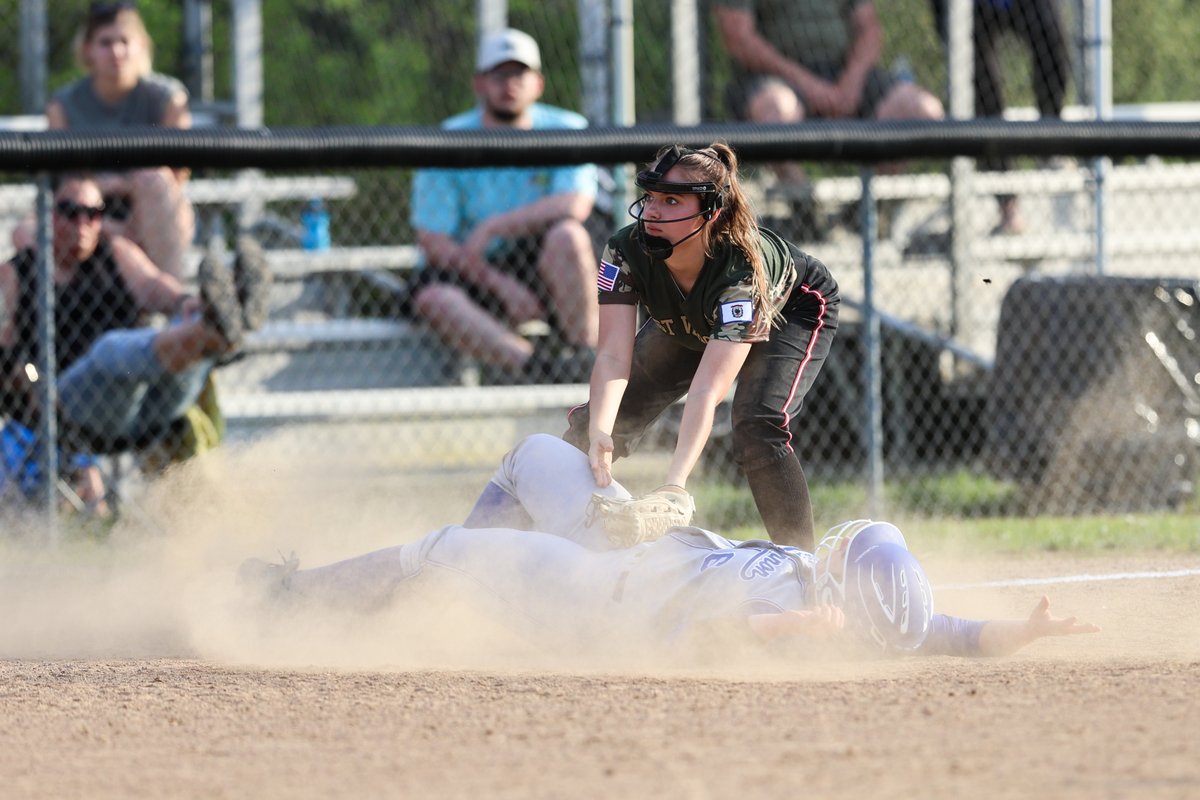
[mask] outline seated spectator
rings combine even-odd
[[[945,117],[941,101],[916,83],[897,78],[879,66],[883,45],[883,33],[872,1],[866,0],[714,0],[715,17],[721,38],[734,63],[735,76],[726,93],[730,112],[739,119],[763,123],[799,122],[807,118],[898,120],[937,120]],[[800,187],[806,184],[800,165],[788,164],[775,167],[782,183]]]
[[[1032,61],[1031,75],[1037,108],[1042,117],[1059,118],[1064,105],[1070,66],[1067,40],[1058,0],[973,0],[974,101],[976,117],[1002,117],[1005,109],[1004,82],[997,46],[1002,34],[1011,32],[1018,36],[1028,48]],[[1025,229],[1015,195],[1001,195],[997,197],[1001,218],[993,234],[1019,234]],[[931,0],[938,32],[944,44],[947,39],[948,12],[946,0]],[[1011,167],[1010,159],[990,159],[980,162],[983,169],[1005,171]]]
[[[131,126],[155,126],[186,129],[192,127],[186,88],[176,79],[152,72],[152,41],[133,2],[93,2],[76,42],[76,59],[87,75],[55,92],[45,109],[50,129],[107,129]],[[194,237],[194,211],[183,190],[189,174],[188,169],[165,167],[108,172],[97,175],[106,203],[105,229],[108,234],[125,236],[138,245],[159,269],[177,278],[183,277],[185,250]],[[21,250],[31,245],[32,225],[24,225],[14,236],[14,244]]]
[[[102,232],[103,201],[98,181],[87,175],[62,177],[55,192],[53,214],[53,278],[55,289],[54,351],[58,373],[59,426],[65,450],[72,453],[108,453],[138,446],[161,436],[197,402],[215,362],[240,348],[244,331],[262,322],[252,315],[266,287],[264,258],[244,241],[232,274],[221,259],[204,259],[200,269],[200,298],[187,293],[178,279],[158,269],[134,242]],[[37,253],[30,247],[0,267],[0,413],[36,431],[41,410],[34,386],[38,377]],[[166,328],[142,327],[142,317],[149,313],[162,313],[171,319]]]
[[[598,310],[595,292],[597,254],[585,222],[592,212],[597,190],[597,172],[593,164],[557,167],[518,167],[420,170],[415,176],[412,201],[412,220],[425,261],[412,292],[411,306],[449,346],[508,373],[534,380],[550,378],[586,380],[588,355],[597,342]],[[508,29],[489,36],[480,47],[473,84],[479,106],[443,122],[444,129],[575,129],[587,127],[586,119],[579,114],[537,102],[545,87],[538,44],[524,32]],[[529,323],[548,323],[559,342],[542,339],[567,348],[568,358],[556,362],[553,350],[537,347],[522,331]],[[582,361],[576,376],[546,374]]]

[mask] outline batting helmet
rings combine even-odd
[[[817,545],[814,554],[827,571],[837,578],[844,573],[844,568],[850,556],[849,546],[852,541],[857,542],[855,546],[859,552],[870,544],[890,542],[907,549],[907,544],[900,530],[894,524],[866,519],[858,519],[843,523],[830,529]],[[818,566],[818,580],[822,576]]]
[[[933,598],[927,577],[914,556],[906,549],[894,543],[873,544],[857,554],[848,564],[843,587],[843,609],[848,630],[865,644],[884,652],[911,652],[922,644],[929,632],[933,614]]]
[[[920,646],[928,633],[933,613],[932,596],[928,580],[918,561],[908,550],[903,535],[893,524],[869,520],[854,520],[833,528],[816,548],[818,561],[814,575],[817,601],[840,606],[845,614],[847,630],[867,646],[880,651],[908,652]]]

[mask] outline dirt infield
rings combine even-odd
[[[402,641],[339,649],[337,637],[325,637],[324,666],[263,666],[197,657],[163,626],[146,628],[148,638],[94,641],[96,650],[143,649],[168,651],[137,658],[66,658],[60,641],[58,657],[0,661],[0,772],[7,797],[591,797],[772,798],[794,794],[815,797],[934,797],[1184,798],[1200,796],[1200,749],[1195,704],[1200,682],[1200,647],[1195,616],[1200,578],[1047,586],[1058,609],[1083,611],[1106,627],[1099,635],[1038,643],[1015,657],[988,661],[933,659],[868,664],[816,663],[787,668],[743,663],[731,670],[593,669],[584,664],[489,664],[489,653],[459,653],[443,667],[415,666]],[[985,591],[964,604],[1017,614],[1037,593],[1026,590]],[[1128,565],[1055,559],[1038,567],[1055,572],[1122,570]]]
[[[8,554],[0,585],[0,795],[13,798],[112,797],[657,797],[668,798],[889,797],[1200,798],[1200,618],[1200,575],[1099,580],[1095,576],[1200,568],[1198,555],[971,557],[941,553],[926,559],[940,611],[968,616],[1024,617],[1043,591],[1057,613],[1074,613],[1105,628],[1100,634],[1039,642],[1013,657],[996,660],[914,659],[863,664],[828,661],[783,664],[738,657],[725,667],[652,663],[618,652],[604,663],[531,652],[474,630],[441,648],[386,613],[347,627],[316,619],[300,625],[243,625],[225,604],[237,560],[294,544],[311,565],[396,540],[394,496],[357,496],[353,503],[279,504],[305,486],[279,495],[245,486],[203,503],[223,510],[219,517],[179,503],[147,510],[170,520],[170,538],[116,540],[100,554],[72,553],[70,564]],[[1092,579],[1033,586],[950,589],[953,583],[1093,575]],[[431,620],[427,634],[454,627],[456,620]]]

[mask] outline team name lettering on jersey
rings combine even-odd
[[[704,344],[708,343],[711,337],[702,335],[695,330],[687,317],[682,317],[678,319],[654,319],[656,326],[664,333],[671,336],[676,336],[676,322],[678,322],[682,330],[680,335],[689,335]]]
[[[740,301],[727,302],[720,305],[722,324],[726,324],[742,322],[750,322],[753,318],[753,306],[750,300],[738,300]]]
[[[684,333],[691,335],[702,340],[704,339],[693,327],[689,318],[685,316],[680,318]]]
[[[712,567],[717,567],[722,565],[733,558],[734,554],[731,550],[724,552],[717,552],[705,557],[700,566],[700,573]]]
[[[786,567],[790,561],[786,556],[773,550],[764,550],[757,554],[742,567],[740,578],[746,580],[769,577],[782,567]]]

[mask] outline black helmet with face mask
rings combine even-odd
[[[665,176],[682,158],[694,154],[722,163],[719,159],[705,152],[673,145],[652,168],[639,172],[636,178],[636,185],[644,191],[666,194],[695,194],[701,196],[701,206],[698,212],[684,217],[659,221],[665,223],[679,222],[703,216],[704,224],[688,235],[675,242],[647,233],[642,213],[646,199],[644,194],[630,205],[629,212],[637,221],[637,234],[635,238],[647,255],[659,259],[666,259],[672,255],[674,247],[698,234],[724,204],[724,189],[711,181],[695,181],[675,182],[665,180]]]

